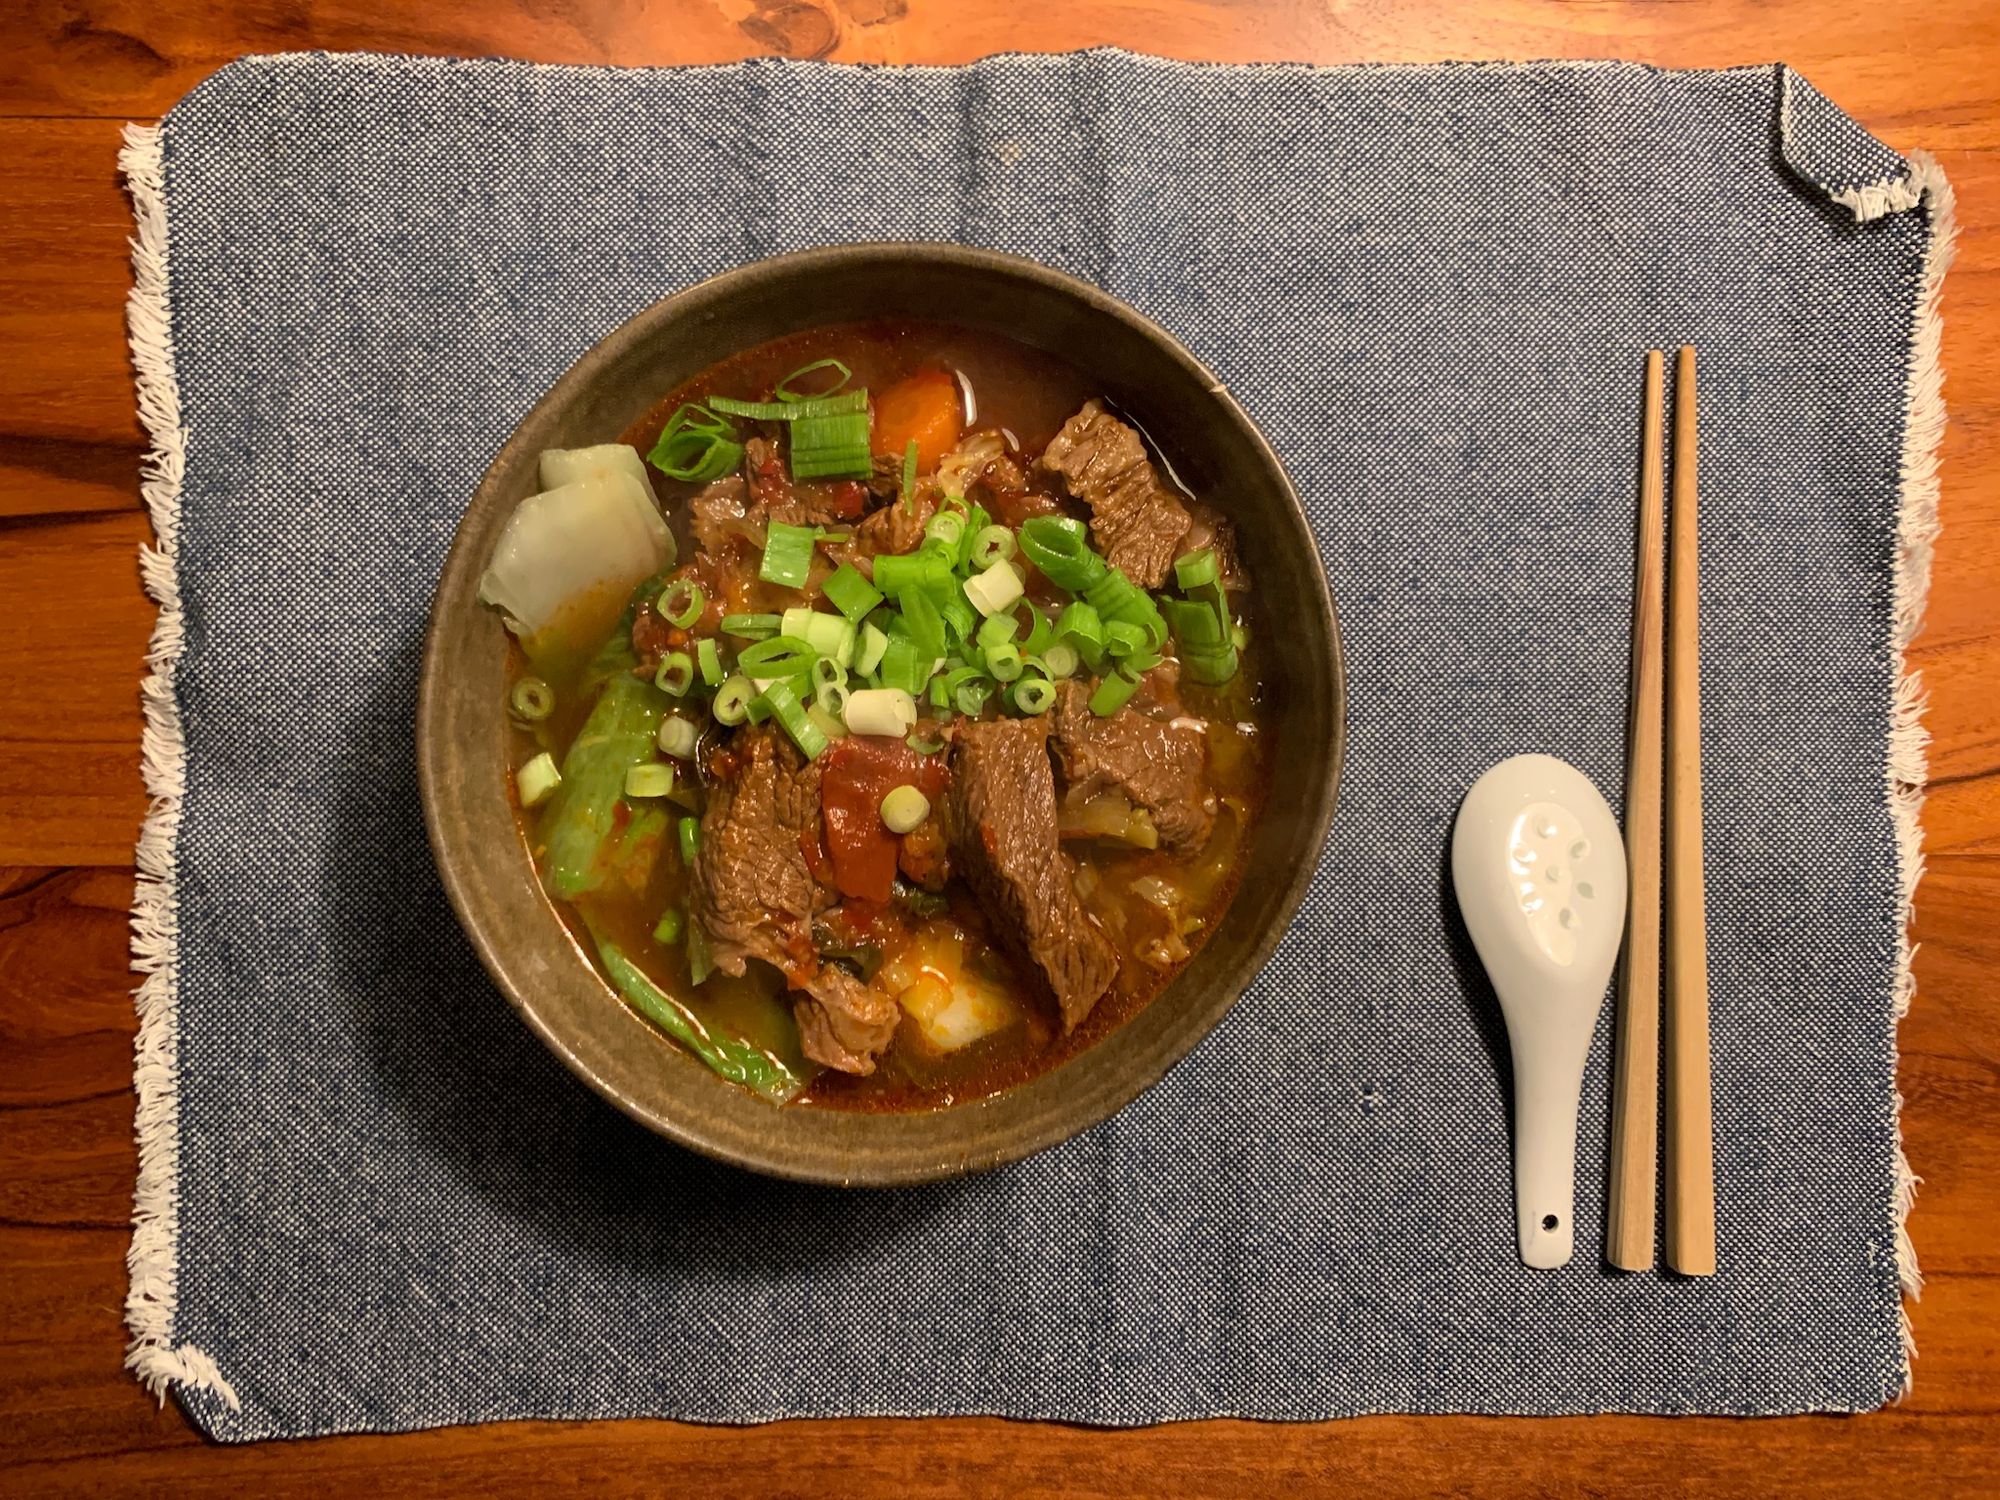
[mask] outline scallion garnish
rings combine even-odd
[[[821,585],[824,596],[850,621],[859,621],[884,600],[884,594],[850,564],[844,563]]]
[[[865,675],[874,673],[881,664],[888,641],[886,633],[871,622],[862,626],[854,666],[856,674]]]
[[[527,676],[517,680],[510,693],[510,705],[516,717],[527,723],[535,723],[547,719],[556,704],[554,692],[547,683],[538,677]]]
[[[761,681],[796,678],[808,674],[818,653],[806,639],[789,635],[778,635],[755,643],[742,651],[738,658],[738,669],[748,677]]]
[[[983,528],[975,538],[968,556],[969,564],[976,569],[984,569],[999,561],[1012,557],[1018,548],[1015,533],[1005,525],[990,525]]]
[[[694,663],[687,653],[680,651],[670,651],[661,658],[655,673],[655,686],[674,697],[685,696],[692,684],[694,675]]]
[[[1055,628],[1057,642],[1067,641],[1075,647],[1084,663],[1095,670],[1101,661],[1104,647],[1103,625],[1097,610],[1086,601],[1076,599],[1065,608]]]
[[[870,416],[865,410],[857,413],[799,418],[791,424],[791,467],[794,478],[865,477],[872,471],[872,455],[869,444]]]
[[[1079,595],[1107,574],[1110,565],[1089,547],[1086,531],[1082,523],[1070,518],[1057,516],[1032,517],[1023,523],[1017,535],[1021,553],[1056,586]]]
[[[675,713],[663,717],[655,742],[662,753],[676,759],[687,760],[694,756],[699,740],[699,731],[691,721]]]
[[[803,588],[808,580],[817,536],[815,529],[777,521],[768,523],[766,541],[759,576],[764,581],[792,588]]]
[[[944,654],[945,642],[943,619],[938,606],[924,589],[910,589],[902,595],[903,619],[914,645],[930,660]]]
[[[823,731],[807,716],[800,700],[789,684],[783,681],[772,681],[767,684],[760,696],[771,716],[776,718],[803,755],[809,760],[815,759],[826,749],[828,741]]]
[[[955,510],[941,510],[925,525],[925,536],[927,540],[935,540],[955,549],[963,536],[965,529],[965,518]]]
[[[944,741],[936,737],[912,732],[906,736],[905,742],[908,747],[920,754],[932,755],[944,750]]]
[[[824,398],[841,391],[852,378],[852,369],[840,359],[828,357],[805,365],[787,375],[774,389],[774,395],[781,401],[795,403]],[[824,370],[835,371],[835,377],[824,389],[813,391],[799,391],[793,388],[797,382]]]
[[[624,783],[624,796],[629,799],[648,799],[664,797],[673,789],[674,775],[671,765],[658,762],[649,762],[631,767],[627,772]]]
[[[984,660],[987,671],[997,682],[1009,682],[1020,676],[1023,670],[1023,655],[1019,647],[1010,642],[1003,642],[986,649],[984,653]]]
[[[732,614],[724,617],[720,623],[721,632],[743,639],[762,640],[779,632],[781,616],[775,614]]]
[[[994,681],[984,678],[980,678],[962,685],[952,694],[954,705],[966,717],[978,717],[994,688]]]
[[[1217,557],[1212,547],[1202,547],[1183,555],[1176,560],[1174,567],[1176,581],[1183,593],[1190,593],[1202,585],[1216,582],[1219,572]]]
[[[705,685],[712,688],[720,685],[724,679],[718,648],[714,638],[704,637],[697,642],[696,660],[699,672]]]
[[[791,422],[818,417],[844,415],[866,411],[868,398],[865,389],[835,395],[766,402],[755,402],[723,397],[712,398],[710,403],[717,412],[750,420]]]
[[[1089,706],[1093,714],[1102,717],[1114,713],[1132,697],[1138,687],[1138,679],[1120,671],[1114,671],[1102,679],[1090,699]]]
[[[934,653],[923,653],[906,634],[888,635],[880,666],[880,677],[883,687],[903,691],[913,697],[922,692],[930,677],[930,667],[935,658]]]
[[[917,476],[918,442],[912,438],[907,445],[903,457],[900,490],[900,499],[906,514],[912,506]]]
[[[874,585],[886,594],[901,599],[914,590],[943,589],[950,587],[951,574],[949,565],[935,553],[920,550],[910,554],[878,556],[874,561]]]
[[[1060,680],[1073,676],[1080,666],[1080,654],[1076,647],[1066,641],[1058,639],[1050,644],[1046,651],[1040,655],[1049,677]]]
[[[1043,713],[1053,706],[1056,694],[1055,686],[1048,679],[1037,677],[1027,677],[1018,682],[1012,692],[1014,704],[1024,714],[1033,715]]]
[[[712,702],[711,711],[718,722],[726,726],[741,725],[748,717],[749,705],[757,696],[757,687],[745,676],[738,674],[727,679],[717,691]]]
[[[545,751],[531,758],[516,772],[516,786],[523,808],[532,808],[544,800],[561,785],[562,777],[551,754]]]
[[[1000,560],[965,581],[963,588],[967,599],[984,615],[990,616],[1008,608],[1023,595],[1022,577],[1007,560]]]
[[[677,409],[664,427],[647,460],[669,478],[688,483],[707,483],[732,469],[741,461],[743,450],[732,425],[707,407],[689,402]]]
[[[699,820],[692,817],[683,817],[677,820],[677,842],[681,860],[685,866],[692,868],[701,845],[701,829]]]
[[[658,597],[655,606],[656,612],[671,625],[684,629],[694,624],[706,606],[706,596],[700,585],[690,578],[682,577],[671,581]]]
[[[671,946],[678,942],[684,929],[684,918],[678,908],[668,908],[654,928],[652,936],[656,942],[663,946]]]
[[[1105,649],[1112,658],[1128,658],[1146,647],[1146,634],[1140,627],[1121,620],[1112,620],[1104,626]]]

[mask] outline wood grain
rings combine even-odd
[[[0,961],[0,1482],[0,1493],[264,1495],[549,1490],[843,1495],[1319,1493],[1521,1495],[2000,1493],[2000,1257],[1990,1231],[2000,1208],[2000,879],[2000,559],[2000,18],[1987,0],[1891,7],[1872,0],[1416,4],[1401,0],[1091,0],[1025,13],[998,0],[654,0],[438,0],[421,7],[299,0],[27,0],[0,15],[0,349],[0,686]],[[141,812],[136,684],[151,613],[138,589],[137,430],[121,329],[128,226],[114,171],[120,121],[156,116],[215,67],[245,52],[328,47],[521,56],[556,62],[687,63],[773,51],[890,62],[953,62],[1030,43],[1044,50],[1111,43],[1186,58],[1420,61],[1454,57],[1625,56],[1671,67],[1788,60],[1892,145],[1933,149],[1958,189],[1963,241],[1945,296],[1948,402],[1941,541],[1927,626],[1911,657],[1930,683],[1934,786],[1924,813],[1928,872],[1917,907],[1919,999],[1900,1035],[1906,1144],[1925,1185],[1912,1226],[1929,1280],[1912,1318],[1920,1351],[1915,1392],[1902,1406],[1853,1421],[1367,1419],[1321,1426],[1202,1423],[1116,1433],[992,1420],[789,1423],[739,1430],[660,1423],[521,1424],[216,1450],[121,1372],[123,1258],[132,1167],[127,927],[131,843]]]

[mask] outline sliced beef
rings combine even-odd
[[[831,1068],[865,1075],[893,1035],[896,1021],[894,1000],[871,992],[845,970],[821,964],[812,939],[812,918],[832,901],[812,856],[820,849],[819,766],[805,760],[774,724],[747,728],[706,763],[713,777],[699,852],[691,876],[690,911],[708,941],[717,969],[741,976],[751,958],[778,968],[797,992],[795,1010],[807,1056]]]
[[[981,429],[966,436],[940,461],[937,478],[943,493],[963,496],[969,503],[983,507],[997,522],[1016,527],[1031,517],[1060,511],[1056,498],[1036,486],[1006,436],[994,429]]]
[[[870,496],[867,486],[856,480],[794,480],[774,440],[754,436],[745,442],[744,475],[752,504],[760,508],[764,518],[794,525],[835,525],[856,520],[864,513]]]
[[[984,903],[995,928],[1046,982],[1056,1001],[1067,1031],[1082,1022],[1112,983],[1117,970],[1116,950],[1073,892],[1071,862],[1059,849],[1054,781],[1048,753],[1044,718],[965,723],[959,730],[953,757],[954,780],[949,803],[954,864]]]
[[[851,1074],[867,1075],[873,1071],[876,1058],[888,1047],[898,1024],[901,1011],[895,999],[872,988],[838,965],[830,964],[822,967],[794,998],[794,1013],[805,1055],[827,1067]]]
[[[1182,853],[1206,844],[1215,820],[1215,798],[1207,780],[1207,741],[1200,728],[1185,721],[1162,721],[1127,706],[1104,718],[1089,709],[1090,689],[1080,682],[1065,682],[1052,715],[1051,739],[1070,800],[1079,803],[1107,791],[1116,791],[1150,815],[1164,849]]]
[[[851,563],[872,576],[872,559],[878,555],[907,553],[914,550],[924,540],[924,528],[936,511],[936,494],[928,485],[919,484],[908,505],[898,500],[873,512],[861,521],[848,541],[829,546],[825,550],[834,561]]]
[[[1191,523],[1187,508],[1161,481],[1146,454],[1140,434],[1093,398],[1066,422],[1038,461],[1041,469],[1060,478],[1072,496],[1090,508],[1092,538],[1110,562],[1143,588],[1161,587]]]

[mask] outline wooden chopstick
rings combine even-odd
[[[1666,1117],[1666,1262],[1686,1275],[1711,1275],[1716,1265],[1702,824],[1698,622],[1697,416],[1694,348],[1682,347],[1677,362],[1674,427],[1666,717]]]
[[[1665,538],[1664,534],[1663,355],[1649,351],[1645,372],[1625,821],[1629,871],[1627,929],[1619,983],[1613,1117],[1613,1147],[1607,1254],[1612,1266],[1631,1271],[1648,1270],[1654,1263],[1660,1011],[1661,857]]]

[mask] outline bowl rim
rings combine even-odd
[[[677,1144],[730,1165],[781,1179],[846,1186],[903,1186],[985,1171],[1060,1144],[1116,1115],[1202,1043],[1256,979],[1288,932],[1322,859],[1344,769],[1347,731],[1345,654],[1325,568],[1295,485],[1266,438],[1225,385],[1168,331],[1118,298],[1065,272],[1008,253],[946,242],[868,241],[807,249],[745,263],[654,301],[602,335],[524,413],[488,465],[460,513],[427,616],[415,726],[419,794],[434,863],[452,910],[489,976],[514,1011],[575,1076],[633,1120]],[[1325,770],[1309,807],[1299,810],[1309,835],[1265,926],[1174,1036],[1139,1059],[1081,1110],[1043,1116],[1039,1127],[1016,1132],[993,1149],[908,1154],[908,1159],[854,1173],[722,1141],[703,1123],[659,1109],[598,1074],[559,1027],[523,992],[501,958],[506,938],[488,920],[457,861],[481,856],[457,844],[439,809],[449,781],[446,746],[434,727],[451,673],[441,646],[443,623],[453,602],[469,601],[485,559],[472,556],[471,519],[490,489],[508,474],[540,418],[566,407],[621,358],[628,344],[681,319],[691,319],[775,279],[876,260],[888,266],[913,260],[970,274],[1022,281],[1123,325],[1200,386],[1276,484],[1295,537],[1313,559],[1302,624],[1323,634],[1328,646],[1330,731]],[[850,1119],[905,1120],[976,1113],[1034,1085],[1032,1079],[991,1096],[934,1111],[840,1114]],[[1043,1079],[1113,1045],[1137,1015],[1047,1074]],[[763,1109],[772,1105],[717,1079]],[[575,960],[603,982],[580,949]],[[1147,1004],[1158,1004],[1179,976]]]

